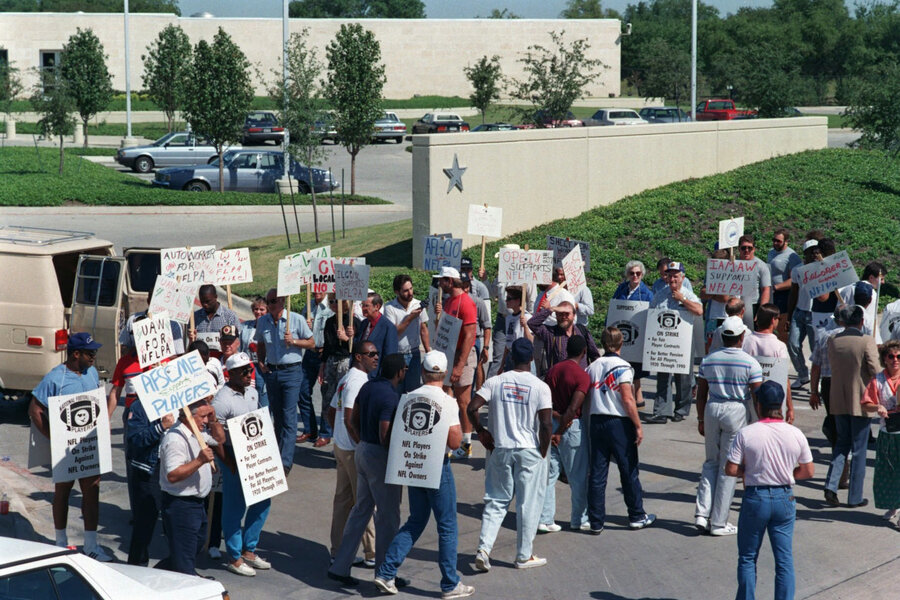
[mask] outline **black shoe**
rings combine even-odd
[[[602,526],[598,529],[591,528],[588,532],[592,535],[600,535],[604,531],[604,527]]]
[[[864,499],[860,502],[855,504],[847,504],[848,509],[849,508],[858,508],[867,506],[869,503],[868,499]]]
[[[343,586],[354,587],[358,585],[359,581],[355,578],[351,576],[347,575],[339,575],[334,573],[329,570],[327,573],[327,577],[332,580],[340,582]]]
[[[838,498],[836,492],[826,489],[824,493],[825,497],[825,503],[829,506],[836,507],[840,505],[839,499]]]
[[[672,416],[670,420],[674,422],[680,422],[684,420],[686,418],[682,415],[677,413]]]
[[[645,419],[645,423],[650,424],[667,424],[668,418],[664,415],[654,415]]]
[[[411,583],[409,579],[395,575],[394,582],[397,588],[401,588],[408,587]]]

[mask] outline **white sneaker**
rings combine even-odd
[[[537,532],[540,533],[552,533],[561,531],[562,527],[556,523],[542,524],[544,523],[538,525]]]
[[[476,553],[475,558],[475,570],[482,572],[487,572],[491,570],[491,565],[488,554],[483,549],[479,549]]]
[[[241,559],[242,558],[245,564],[247,564],[251,567],[258,570],[267,570],[271,569],[271,564],[267,561],[257,555],[253,559],[242,555]]]
[[[217,547],[210,547],[208,550],[208,555],[211,559],[218,560],[222,558],[222,555],[220,551]]]
[[[641,519],[634,521],[629,522],[629,528],[633,530],[641,529],[649,526],[653,524],[656,520],[657,516],[652,513],[646,513]]]
[[[586,522],[581,525],[578,529],[578,530],[583,531],[591,531],[591,526],[589,522]]]
[[[457,449],[450,452],[450,458],[459,460],[460,459],[467,459],[471,456],[472,452],[472,447],[471,443],[462,443]]]
[[[442,599],[446,600],[471,596],[475,591],[473,586],[464,585],[460,580],[454,589],[442,593]]]
[[[524,561],[515,560],[515,565],[517,569],[525,569],[538,567],[543,566],[547,564],[547,560],[545,558],[541,558],[533,555],[531,557]]]
[[[398,594],[398,589],[395,584],[395,579],[386,580],[379,577],[375,577],[374,582],[376,586],[382,593],[389,594]]]
[[[900,510],[900,509],[889,509],[882,515],[882,519],[890,521],[894,519],[897,515]]]
[[[252,577],[256,575],[256,571],[246,562],[242,561],[239,566],[232,563],[228,563],[226,569],[231,572],[243,576]]]
[[[99,545],[91,549],[85,548],[84,553],[91,558],[100,562],[109,562],[113,561],[113,557],[107,554]]]
[[[729,536],[738,534],[738,529],[735,525],[728,523],[724,527],[718,528],[714,528],[710,529],[710,534],[714,536]]]
[[[699,530],[702,534],[708,532],[709,528],[709,523],[708,518],[701,516],[696,516],[694,523],[695,528]]]

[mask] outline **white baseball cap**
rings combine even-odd
[[[459,279],[461,278],[460,274],[458,270],[452,267],[447,266],[443,266],[439,273],[439,278],[448,278]]]
[[[442,373],[446,372],[448,363],[446,355],[442,352],[433,350],[426,353],[423,360],[423,367],[424,371],[432,373]]]
[[[509,243],[501,246],[500,250],[519,250],[522,248],[517,244],[513,243]],[[499,258],[500,252],[494,254],[494,258]]]
[[[225,363],[225,367],[228,371],[246,366],[251,364],[251,360],[248,354],[244,352],[238,352],[228,357]]]
[[[725,319],[722,324],[722,335],[733,337],[739,336],[745,333],[748,329],[741,318],[737,316],[732,316]]]

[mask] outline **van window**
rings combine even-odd
[[[135,292],[143,292],[148,293],[152,291],[157,276],[160,272],[160,255],[157,253],[151,253],[137,252],[131,251],[127,257],[127,263],[128,275],[130,283],[130,291]]]
[[[72,297],[75,281],[75,277],[79,256],[83,254],[89,254],[103,256],[109,254],[109,249],[103,248],[92,249],[54,255],[52,259],[62,301],[64,306],[69,307],[72,305]]]
[[[82,261],[82,269],[78,276],[78,280],[76,292],[76,303],[103,306],[114,306],[118,300],[117,296],[118,292],[117,286],[119,278],[121,265],[114,261],[105,261],[101,258]]]

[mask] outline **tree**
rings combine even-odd
[[[75,12],[100,13],[124,13],[124,0],[0,0],[0,12]],[[129,13],[173,13],[177,15],[181,15],[177,0],[130,0],[129,7]]]
[[[767,118],[783,117],[787,108],[793,106],[802,93],[802,81],[798,56],[783,49],[778,43],[762,43],[757,45],[744,48],[739,54],[735,65],[735,86],[738,97],[744,104],[756,107],[760,117]]]
[[[355,194],[355,161],[357,155],[363,147],[371,143],[374,121],[382,115],[381,103],[383,86],[386,80],[384,66],[381,62],[380,45],[371,31],[365,29],[358,23],[341,25],[340,31],[327,47],[327,79],[323,84],[325,96],[335,111],[335,127],[341,143],[351,156],[351,194]]]
[[[59,137],[59,175],[63,175],[64,161],[64,136],[71,135],[75,130],[76,122],[72,113],[76,110],[74,100],[68,92],[68,83],[53,69],[52,71],[42,71],[38,73],[40,81],[35,87],[30,100],[35,111],[42,116],[37,125],[46,138]]]
[[[219,160],[219,191],[224,192],[224,168],[222,156],[226,146],[237,142],[241,139],[243,125],[254,96],[249,73],[250,64],[241,50],[220,26],[211,45],[204,39],[195,45],[185,88],[184,115],[195,131],[206,137],[216,149]]]
[[[515,108],[521,118],[541,127],[546,123],[564,119],[574,102],[583,97],[586,86],[599,77],[601,68],[608,68],[598,59],[589,58],[586,54],[590,47],[586,38],[574,40],[570,45],[564,40],[564,32],[550,31],[552,44],[550,48],[540,45],[530,45],[519,62],[523,64],[526,79],[511,82],[511,97],[521,101],[531,103],[532,107]]]
[[[861,131],[862,135],[856,144],[862,148],[879,149],[890,153],[894,158],[900,154],[900,110],[896,101],[900,94],[900,65],[895,61],[889,61],[870,69],[868,73],[857,81],[852,102],[844,113],[853,129]]]
[[[0,61],[0,111],[8,115],[11,111],[12,102],[17,99],[23,90],[23,86],[19,73],[19,69],[4,61]]]
[[[494,8],[491,12],[486,18],[491,19],[520,19],[521,17],[517,14],[513,12],[506,8],[500,9]]]
[[[314,182],[312,167],[321,163],[326,154],[319,138],[313,130],[317,115],[324,108],[319,83],[322,67],[315,49],[308,44],[309,30],[304,28],[301,33],[292,34],[287,49],[287,84],[283,80],[283,71],[279,69],[273,70],[274,78],[269,88],[269,95],[278,107],[282,107],[280,115],[282,125],[289,131],[289,141],[286,151],[285,161],[289,161],[289,156],[301,156],[309,171],[309,181]],[[319,242],[315,187],[311,186],[308,191],[312,197],[315,237]]]
[[[296,0],[289,3],[289,18],[383,18],[406,19],[425,19],[424,2],[420,0]]]
[[[81,118],[84,136],[84,148],[88,146],[88,123],[90,118],[106,108],[112,99],[113,93],[110,74],[107,68],[103,46],[91,29],[82,30],[78,28],[63,47],[60,70],[62,79],[66,85],[67,93],[71,98]]]
[[[657,96],[665,98],[673,98],[677,107],[680,107],[680,103],[689,92],[690,86],[690,54],[685,49],[672,47],[666,39],[656,38],[647,48],[644,60],[645,67],[642,73],[642,94],[648,97]]]
[[[481,112],[482,118],[484,124],[486,111],[492,103],[500,97],[500,86],[503,79],[498,55],[489,58],[485,55],[478,60],[474,66],[467,66],[463,69],[467,79],[471,82],[474,89],[469,97],[471,104]]]
[[[167,25],[147,48],[147,54],[140,56],[144,66],[142,79],[147,94],[154,103],[163,110],[167,120],[167,131],[172,132],[174,125],[175,112],[182,107],[191,58],[191,45],[188,37],[179,26]]]
[[[603,10],[601,0],[568,0],[566,7],[560,14],[560,18],[565,19],[591,19],[620,18],[619,13],[611,9]]]

